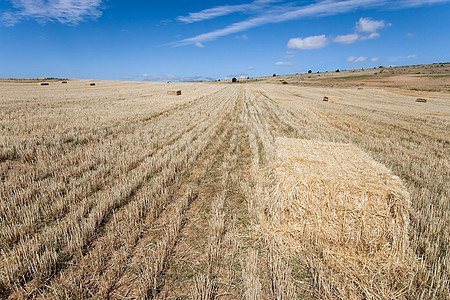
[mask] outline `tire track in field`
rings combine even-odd
[[[236,106],[230,116],[229,125],[232,129],[227,136],[224,144],[220,147],[214,167],[209,171],[200,185],[199,199],[194,204],[191,210],[186,213],[189,221],[183,229],[173,254],[172,262],[166,273],[166,283],[159,296],[163,298],[187,298],[197,284],[203,285],[204,290],[225,292],[229,292],[229,288],[225,287],[228,283],[217,282],[217,276],[222,267],[222,260],[225,255],[224,245],[226,233],[230,228],[230,218],[225,212],[231,197],[230,177],[229,173],[236,168],[239,157],[236,152],[237,136],[241,132],[237,122],[242,110],[242,105],[239,95],[236,95]],[[213,294],[203,295],[203,299],[208,299]]]
[[[184,113],[189,106],[193,106],[201,100],[205,100],[206,96],[202,96],[193,100],[149,117],[131,122],[126,124],[118,123],[115,127],[120,127],[118,133],[110,128],[104,128],[107,130],[106,135],[96,138],[97,143],[90,145],[91,150],[84,148],[81,154],[78,148],[65,155],[61,158],[56,157],[52,161],[52,165],[56,166],[56,170],[34,170],[31,174],[36,173],[32,178],[27,176],[22,184],[16,181],[14,183],[14,194],[8,195],[6,190],[8,183],[7,178],[4,182],[2,190],[2,196],[10,198],[10,200],[5,210],[1,210],[0,221],[8,219],[4,213],[7,212],[12,203],[14,207],[24,205],[39,197],[46,196],[40,194],[40,190],[50,194],[48,197],[54,196],[51,191],[48,191],[48,186],[56,183],[50,179],[55,178],[62,179],[65,183],[74,177],[80,177],[85,173],[97,168],[101,160],[98,160],[93,164],[88,161],[88,164],[81,167],[77,166],[73,173],[67,173],[67,168],[77,163],[80,159],[69,159],[73,153],[77,151],[78,155],[82,155],[86,152],[93,152],[95,148],[104,149],[104,144],[112,144],[120,134],[131,135],[136,135],[135,130],[135,126],[139,124],[141,128],[147,128],[140,123],[146,123],[149,121],[158,121],[153,119],[158,117],[163,120],[166,118],[171,117],[170,112],[179,112]],[[15,201],[22,194],[28,198]],[[61,187],[57,185],[55,188],[56,194]],[[21,185],[27,185],[21,191]],[[108,145],[106,149],[111,148],[111,145]],[[93,139],[86,139],[89,142]],[[24,207],[27,211],[30,208]],[[92,136],[92,131],[88,133]],[[29,182],[33,182],[30,187]],[[158,147],[158,143],[154,146]]]
[[[77,265],[72,274],[70,272],[61,275],[62,280],[69,278],[69,288],[75,293],[82,293],[79,297],[88,296],[87,292],[83,294],[83,290],[90,292],[89,296],[96,294],[100,297],[105,297],[114,287],[119,278],[118,275],[124,272],[129,257],[132,253],[135,246],[144,234],[145,228],[149,226],[156,221],[167,205],[170,205],[174,198],[183,196],[183,190],[186,189],[186,184],[180,186],[179,180],[185,180],[183,173],[189,173],[192,167],[188,164],[187,169],[177,171],[181,174],[176,179],[171,181],[163,188],[168,192],[164,195],[160,195],[156,194],[154,200],[162,203],[158,209],[148,215],[147,220],[141,223],[143,228],[136,228],[127,224],[122,221],[122,227],[119,222],[114,222],[104,227],[112,227],[112,235],[117,235],[116,232],[120,232],[127,236],[127,232],[133,232],[132,237],[126,239],[130,241],[122,247],[115,247],[111,249],[107,246],[110,242],[107,234],[94,243],[95,247],[101,249],[101,258],[95,249],[89,252]],[[215,147],[211,148],[216,140],[208,140],[206,146],[200,149],[200,153],[201,161],[208,157],[214,157]],[[125,207],[119,211],[114,215],[114,219],[120,219],[122,214],[126,214],[127,207],[133,207],[133,201]],[[89,267],[97,261],[101,261],[101,267],[96,267],[97,271],[93,272]],[[199,174],[192,174],[187,182],[193,181]],[[223,125],[219,125],[218,131],[223,129]],[[121,261],[121,265],[118,265],[115,260]],[[139,198],[139,191],[134,198]],[[77,271],[82,268],[85,273]],[[216,131],[213,136],[220,135]],[[145,214],[139,217],[145,219]],[[89,277],[89,281],[82,279]],[[122,230],[121,227],[129,228]],[[197,158],[193,156],[193,161]],[[114,256],[114,261],[111,260]]]
[[[91,228],[93,229],[88,229],[87,237],[85,233],[84,234],[80,236],[78,231],[83,230],[81,228],[77,229],[79,225],[73,224],[77,226],[71,229],[70,227],[73,226],[70,222],[66,223],[65,227],[69,230],[69,232],[61,231],[59,224],[55,224],[59,227],[52,230],[58,230],[55,232],[57,237],[58,236],[58,232],[62,232],[59,235],[64,234],[70,236],[74,235],[75,233],[75,240],[74,242],[72,237],[71,239],[71,243],[68,250],[70,255],[78,244],[85,244],[88,239],[90,239],[90,235],[91,236],[95,235],[95,230],[93,230],[99,226],[103,222],[103,218],[108,215],[108,212],[111,212],[111,209],[116,209],[117,205],[122,206],[126,201],[127,203],[127,198],[135,192],[138,187],[139,184],[131,182],[125,185],[129,187],[122,188],[122,189],[125,193],[124,195],[112,200],[109,200],[106,204],[104,203],[103,202],[100,208],[100,215],[98,215],[90,216],[87,221],[83,222],[83,223],[87,225],[81,225],[84,226],[89,226],[86,228]],[[24,266],[25,267],[21,267],[20,262],[15,262],[19,265],[15,268],[20,268],[18,269],[12,270],[13,274],[9,273],[13,276],[16,276],[17,272],[20,272],[17,274],[23,274],[27,276],[23,277],[21,277],[28,281],[26,278],[31,275],[32,276],[33,276],[33,272],[29,271],[28,272],[28,267]],[[71,215],[75,214],[76,215],[89,215],[89,213],[95,206],[90,205],[86,206],[82,206],[79,210],[72,213],[71,214]],[[40,241],[37,241],[36,244],[39,248],[36,249],[36,251],[40,251],[41,247],[45,247],[49,244],[45,242],[45,237],[42,237],[42,235],[40,235]],[[61,258],[57,256],[55,257],[50,257],[50,261],[54,261],[51,265],[57,264],[55,266],[59,264],[58,262]],[[51,247],[47,252],[45,248],[43,248],[44,252],[43,255],[53,255],[51,254],[53,251]],[[20,250],[34,253],[35,250],[26,248],[24,249],[18,249]],[[47,231],[49,233],[45,236],[48,237],[56,235],[51,231]],[[50,270],[50,274],[54,273],[54,272],[58,270],[51,267]],[[43,277],[44,278],[48,277],[47,273],[43,273],[45,274],[40,275],[39,278]],[[166,155],[167,159],[171,159],[169,158],[171,157]],[[129,193],[124,191],[128,189],[129,189]],[[161,168],[162,164],[158,163]],[[10,276],[5,279],[9,280]],[[11,266],[11,262],[9,262],[9,266]],[[10,272],[12,271],[6,270]],[[30,275],[26,275],[26,274],[30,274]],[[4,281],[5,277],[3,277]]]
[[[149,235],[140,241],[130,267],[121,280],[119,288],[111,293],[114,298],[126,295],[129,297],[155,297],[165,285],[166,277],[166,272],[170,269],[170,265],[174,262],[173,256],[173,250],[165,254],[164,267],[157,272],[152,265],[157,259],[154,253],[158,253],[155,247],[168,238],[164,233],[164,227],[170,224],[171,217],[176,210],[176,203],[173,207],[167,209],[155,225],[154,230],[149,232]],[[196,191],[200,188],[200,185],[208,175],[213,164],[216,160],[217,155],[214,155],[198,164],[193,168],[194,180],[189,177],[183,185],[191,186],[189,189]],[[198,198],[183,215],[183,225],[179,228],[180,233],[170,246],[171,250],[178,247],[179,240],[182,236],[186,226],[191,223],[191,219],[192,211],[196,211],[196,207],[200,204]],[[221,135],[220,142],[214,142],[214,153],[217,153],[229,135],[232,129],[229,125],[229,120],[223,125],[225,130]],[[192,188],[192,181],[196,184]],[[153,257],[149,262],[148,257]],[[153,281],[148,279],[153,277]],[[141,279],[146,277],[146,280]]]

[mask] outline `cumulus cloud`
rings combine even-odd
[[[375,57],[371,59],[372,62],[376,62],[380,59],[377,57]]]
[[[351,56],[347,58],[347,62],[352,63],[354,63],[365,62],[367,58],[362,56],[360,57]]]
[[[3,24],[8,26],[12,26],[24,20],[31,19],[44,23],[47,22],[58,22],[64,24],[68,24],[75,25],[88,19],[94,19],[98,18],[102,15],[101,8],[102,0],[11,0],[14,8],[1,14],[0,18]]]
[[[359,35],[357,34],[350,34],[346,35],[339,35],[333,40],[336,42],[344,44],[351,44],[355,42],[359,39]]]
[[[280,62],[276,62],[275,65],[280,66],[292,66],[294,65],[293,62],[288,62],[278,61]]]
[[[333,41],[338,43],[347,44],[352,44],[359,40],[367,40],[376,38],[381,35],[376,31],[383,28],[386,26],[385,21],[377,21],[370,18],[360,18],[358,22],[356,23],[355,28],[355,33],[346,35],[338,35]],[[388,26],[392,25],[389,22]]]
[[[203,48],[204,48],[204,47],[203,43],[199,42],[197,42],[194,44],[196,47]]]
[[[385,27],[385,21],[379,21],[373,20],[370,18],[360,18],[360,19],[356,24],[356,30],[359,32],[369,33],[373,33]]]
[[[324,35],[320,35],[316,36],[313,36],[305,38],[294,38],[290,39],[287,46],[289,49],[302,50],[308,50],[317,49],[325,47],[328,43],[328,38]]]
[[[248,66],[247,69],[248,70],[253,70],[256,68],[252,66]]]

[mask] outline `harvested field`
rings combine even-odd
[[[257,299],[334,298],[344,295],[359,298],[395,297],[432,299],[448,297],[450,266],[449,238],[450,234],[449,197],[450,94],[397,88],[309,87],[264,83],[233,84],[215,83],[165,83],[98,81],[95,89],[89,86],[90,81],[70,80],[68,84],[51,84],[44,88],[35,82],[2,80],[0,89],[0,298],[19,299],[23,298],[198,299]],[[299,156],[312,163],[288,178],[301,178],[314,182],[319,175],[331,179],[304,186],[318,201],[327,201],[333,210],[324,205],[318,209],[319,219],[287,209],[304,198],[285,193],[292,181],[280,179],[279,153],[287,162]],[[303,233],[315,242],[286,247],[284,239],[288,228],[298,236],[298,224],[309,225]],[[328,171],[315,167],[321,158],[334,156]],[[274,234],[274,221],[290,225]],[[167,96],[167,90],[184,91],[179,97]],[[416,98],[433,99],[424,104],[415,102]],[[287,146],[293,138],[297,143],[293,150]],[[344,284],[345,278],[352,278],[352,283]],[[364,193],[365,206],[359,202]],[[324,103],[324,94],[331,100]]]

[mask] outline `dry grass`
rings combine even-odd
[[[256,104],[266,108],[263,114],[271,125],[270,135],[299,137],[323,141],[336,141],[354,144],[388,167],[405,182],[411,197],[410,225],[409,240],[417,261],[412,284],[408,286],[405,297],[410,298],[446,298],[448,293],[450,268],[449,242],[450,230],[448,213],[449,209],[449,158],[447,149],[450,142],[448,117],[450,113],[450,96],[445,93],[412,92],[400,89],[369,89],[359,90],[355,88],[339,89],[325,89],[287,87],[281,89],[277,86],[255,87]],[[320,101],[324,93],[341,100],[337,103],[330,104]],[[418,97],[431,98],[435,101],[426,106],[413,100]],[[268,148],[274,148],[273,143],[267,143]]]
[[[382,254],[387,252],[376,248],[385,243],[390,247],[407,242],[404,231],[392,231],[403,226],[382,222],[387,217],[396,220],[386,206],[381,218],[372,206],[352,207],[345,216],[350,234],[346,235],[331,226],[326,230],[335,234],[321,240],[336,256],[303,256],[319,253],[313,243],[298,256],[282,247],[283,243],[266,229],[283,214],[295,233],[293,221],[300,222],[280,208],[290,204],[283,201],[274,204],[273,190],[276,185],[277,140],[281,137],[300,138],[318,141],[351,143],[388,167],[404,181],[411,196],[409,242],[417,261],[411,285],[397,275],[398,282],[405,285],[405,298],[445,298],[449,287],[449,156],[449,94],[396,89],[346,88],[300,88],[292,85],[270,84],[232,85],[195,83],[178,84],[96,81],[95,89],[89,86],[90,81],[69,80],[66,85],[51,81],[49,86],[41,88],[38,81],[0,81],[0,298],[54,298],[58,299],[110,298],[114,299],[161,298],[289,299],[325,295],[340,295],[353,286],[369,287],[365,295],[378,295],[382,292],[403,291],[401,286],[386,287],[390,272],[402,263],[387,265],[371,280],[361,277],[349,286],[334,280],[359,273],[358,253],[350,254],[356,261],[348,261],[337,256],[345,245],[347,251],[361,244],[362,250]],[[307,219],[311,241],[324,235],[317,221],[335,220],[339,217],[321,208],[322,218]],[[365,256],[367,275],[383,259]],[[333,196],[317,185],[313,186],[321,199],[342,194],[342,186]],[[356,196],[350,192],[340,199],[350,205]],[[183,90],[183,96],[167,96],[167,90]],[[330,267],[345,271],[348,275],[336,277]],[[403,215],[405,207],[394,205],[396,215]],[[363,230],[360,222],[350,222],[354,216],[366,221]],[[360,163],[367,168],[375,166],[368,159]],[[433,99],[425,104],[414,102],[418,98]],[[382,173],[370,177],[376,182],[386,173]],[[359,291],[354,297],[362,297],[366,291]],[[323,103],[324,94],[331,100]],[[345,156],[338,159],[353,162]],[[334,179],[336,184],[346,179]]]

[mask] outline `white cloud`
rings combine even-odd
[[[203,10],[199,12],[193,13],[189,13],[189,15],[187,16],[180,16],[176,19],[178,20],[185,23],[192,23],[201,21],[211,19],[218,17],[227,15],[235,12],[239,12],[244,10],[247,5],[236,5],[232,6],[226,5],[228,6],[220,6],[208,9]]]
[[[289,49],[302,50],[308,50],[317,49],[325,47],[328,43],[328,40],[325,35],[320,35],[316,36],[313,36],[305,38],[294,38],[290,39],[287,46]]]
[[[412,59],[417,58],[417,55],[415,54],[410,54],[412,55],[404,56],[399,56],[400,59]]]
[[[379,21],[373,20],[370,18],[360,18],[360,19],[356,24],[356,30],[359,32],[370,33],[374,33],[381,29],[385,27],[385,21]]]
[[[334,41],[339,43],[346,44],[351,44],[355,42],[359,39],[359,35],[357,34],[349,34],[347,35],[340,35],[335,38]]]
[[[143,74],[142,75],[142,80],[144,81],[159,82],[165,81],[180,82],[201,81],[212,81],[216,79],[211,77],[197,76],[179,76],[172,74],[168,74],[156,76],[153,76],[146,73],[145,73]]]
[[[347,58],[347,62],[352,63],[365,62],[367,58],[365,57],[357,57],[351,56]]]
[[[193,44],[195,45],[195,46],[200,48],[204,48],[204,46],[201,42],[197,42]]]
[[[372,62],[376,62],[380,59],[377,57],[375,57],[371,59]]]
[[[272,2],[280,2],[277,0],[257,0],[249,4],[229,5],[224,5],[218,6],[200,11],[201,12],[190,13],[186,16],[179,16],[176,20],[186,23],[191,23],[198,22],[215,18],[239,12],[252,11],[256,11],[264,9]]]
[[[224,77],[225,80],[235,78],[241,78],[239,79],[247,78],[249,74],[241,72],[237,74],[226,75],[228,76]]]
[[[253,70],[256,68],[252,66],[248,66],[247,69],[248,70]]]
[[[204,10],[197,13],[192,13],[185,17],[179,17],[178,20],[186,23],[190,23],[213,18],[235,12],[239,12],[251,15],[249,19],[231,24],[223,28],[210,31],[169,44],[175,46],[180,46],[202,42],[211,41],[221,37],[240,32],[256,27],[268,24],[277,23],[309,17],[321,17],[352,12],[365,9],[381,8],[390,9],[399,9],[433,4],[437,3],[450,2],[450,0],[429,0],[425,1],[413,0],[402,0],[398,1],[382,0],[320,0],[307,5],[299,6],[297,1],[290,0],[288,1],[266,1],[260,0],[245,5],[243,9],[242,5],[232,6],[219,6]],[[369,18],[361,18],[356,27],[363,33],[372,33],[379,29],[387,25],[382,21],[375,21]]]
[[[276,62],[275,65],[280,66],[292,66],[294,65],[293,62],[288,62],[278,61],[280,62]]]
[[[12,26],[26,19],[33,19],[43,23],[53,21],[62,23],[75,25],[87,19],[96,19],[102,15],[101,9],[102,0],[12,0],[13,8],[12,10],[2,13],[0,17],[1,22],[8,26]]]
[[[379,33],[375,32],[367,36],[363,36],[362,35],[361,40],[367,40],[379,37],[380,35]]]

